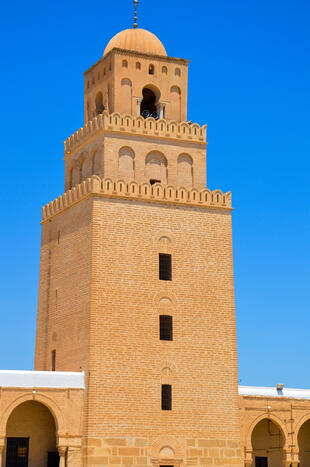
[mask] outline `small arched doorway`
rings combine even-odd
[[[252,467],[284,467],[283,459],[284,457],[283,447],[285,443],[285,439],[282,430],[276,423],[269,419],[266,418],[257,423],[252,433],[252,438],[253,460]]]
[[[299,466],[302,467],[309,467],[310,463],[310,419],[303,423],[303,424],[300,428],[298,434],[299,459],[300,461]]]
[[[5,467],[55,467],[59,465],[59,458],[56,443],[56,427],[54,418],[49,409],[44,405],[37,401],[31,400],[22,403],[13,410],[8,420],[6,428],[6,438]]]

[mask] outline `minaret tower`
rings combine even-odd
[[[118,33],[108,44],[101,59],[85,72],[84,126],[65,141],[65,193],[43,208],[41,259],[35,364],[35,370],[84,371],[87,377],[84,413],[83,466],[205,466],[210,465],[241,466],[239,440],[236,339],[235,328],[230,193],[210,192],[206,186],[206,127],[187,122],[187,60],[169,57],[159,39],[148,31],[135,27]]]

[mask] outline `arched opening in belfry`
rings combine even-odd
[[[310,465],[310,419],[303,423],[303,424],[299,430],[298,435],[299,458],[300,463],[299,464],[300,467],[309,467]]]
[[[284,435],[281,429],[276,423],[271,420],[266,418],[257,423],[252,433],[252,438],[253,460],[252,467],[283,467],[283,455],[284,457],[283,447],[285,443]]]
[[[59,457],[56,445],[56,427],[54,417],[48,408],[39,402],[33,400],[22,403],[13,410],[8,420],[6,428],[5,467],[40,467],[44,466],[51,467],[55,467],[59,465]]]
[[[101,91],[97,93],[95,99],[96,111],[96,115],[100,114],[105,110],[103,102],[103,95]]]
[[[158,115],[156,103],[157,99],[155,93],[150,88],[146,87],[142,90],[143,99],[141,103],[140,114],[145,118],[152,117],[156,119],[160,118],[159,117]]]

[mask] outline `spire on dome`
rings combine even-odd
[[[135,13],[134,17],[134,21],[133,28],[137,28],[138,27],[137,22],[137,9],[139,1],[137,0],[135,0],[133,1],[134,5]]]

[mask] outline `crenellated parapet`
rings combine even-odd
[[[134,116],[127,114],[122,115],[118,113],[112,113],[104,112],[87,123],[64,142],[65,158],[102,133],[107,132],[129,133],[146,136],[157,136],[162,138],[166,138],[196,143],[206,143],[207,131],[207,125],[201,126],[195,123],[191,124],[186,122],[177,122],[173,120],[169,121],[164,119],[155,120],[152,118],[145,119],[141,116],[134,117]]]
[[[157,183],[153,185],[146,183],[139,184],[135,181],[127,182],[120,180],[114,180],[110,178],[101,179],[97,176],[92,176],[78,185],[69,190],[53,201],[45,205],[42,209],[42,223],[92,195],[112,198],[131,199],[150,202],[207,208],[214,208],[218,209],[231,210],[231,192],[223,193],[219,190],[211,191],[207,188],[200,190],[193,188],[177,187],[170,185],[164,185]]]

